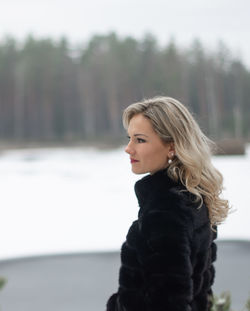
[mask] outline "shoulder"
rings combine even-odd
[[[192,210],[199,206],[195,201],[194,195],[187,191],[184,186],[180,185],[175,185],[165,189],[157,188],[151,191],[145,198],[144,204],[142,204],[143,214],[147,215],[148,214],[158,213],[163,215],[164,213],[169,214],[173,214],[174,217],[187,219],[185,218],[192,218],[193,216]]]
[[[195,207],[191,200],[189,193],[185,193],[178,187],[173,187],[164,192],[157,195],[152,196],[145,205],[144,210],[140,213],[139,221],[141,232],[145,237],[153,235],[172,236],[182,234],[180,233],[187,234],[191,238],[194,227],[194,211]]]
[[[147,175],[136,183],[135,190],[140,208],[139,213],[139,224],[142,229],[145,228],[151,230],[159,229],[168,230],[168,228],[175,230],[188,230],[190,233],[194,228],[199,226],[208,221],[208,216],[207,209],[204,204],[199,209],[200,201],[194,200],[196,199],[195,195],[189,192],[180,182],[176,182],[169,177],[166,171],[160,171],[153,175]]]
[[[144,176],[141,180],[137,181],[135,185],[135,191],[140,207],[146,207],[154,204],[160,208],[161,204],[168,203],[169,207],[176,204],[181,204],[186,197],[182,194],[186,190],[184,186],[178,180],[177,182],[168,176],[167,170],[161,170],[152,175],[148,175]],[[156,203],[156,202],[160,204],[159,207]]]

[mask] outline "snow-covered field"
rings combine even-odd
[[[138,207],[133,188],[135,181],[142,177],[131,172],[128,155],[125,154],[122,148],[108,151],[100,151],[89,148],[73,148],[69,149],[59,148],[48,149],[30,149],[6,151],[0,154],[0,187],[1,191],[0,246],[0,259],[33,255],[83,251],[118,250],[126,235],[128,228],[133,220],[137,217]],[[224,174],[225,186],[224,196],[229,199],[231,204],[235,210],[229,217],[226,223],[219,228],[219,239],[250,239],[250,228],[249,224],[250,216],[250,185],[249,181],[250,171],[250,147],[248,147],[246,156],[222,156],[213,158],[214,165]]]

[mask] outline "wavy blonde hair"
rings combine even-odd
[[[215,145],[201,130],[199,126],[191,114],[185,106],[178,101],[170,97],[156,97],[132,104],[125,109],[123,113],[123,124],[126,130],[133,115],[141,114],[150,120],[154,130],[157,133],[164,143],[174,142],[175,150],[175,156],[168,168],[168,173],[169,177],[176,181],[180,180],[187,190],[195,195],[196,202],[200,201],[200,207],[203,203],[203,199],[208,209],[210,221],[212,227],[222,223],[228,215],[229,209],[229,205],[227,200],[220,198],[221,193],[223,189],[223,179],[222,175],[213,165],[211,161],[212,152]]]

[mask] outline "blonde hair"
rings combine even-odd
[[[132,104],[125,109],[123,115],[123,126],[127,129],[130,121],[133,116],[137,114],[141,114],[150,120],[155,131],[164,143],[174,142],[175,150],[175,156],[167,169],[169,177],[176,181],[180,180],[187,190],[195,195],[196,202],[200,201],[200,206],[205,202],[209,212],[209,216],[211,225],[215,226],[222,223],[225,219],[229,211],[229,205],[227,200],[220,198],[220,195],[223,189],[223,179],[222,175],[213,165],[211,161],[212,150],[215,145],[201,130],[199,126],[191,114],[185,106],[175,99],[168,97],[156,97]]]

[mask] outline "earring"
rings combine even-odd
[[[172,159],[170,158],[168,161],[169,165],[170,164],[172,163]],[[169,155],[172,157],[175,155],[172,153]]]

